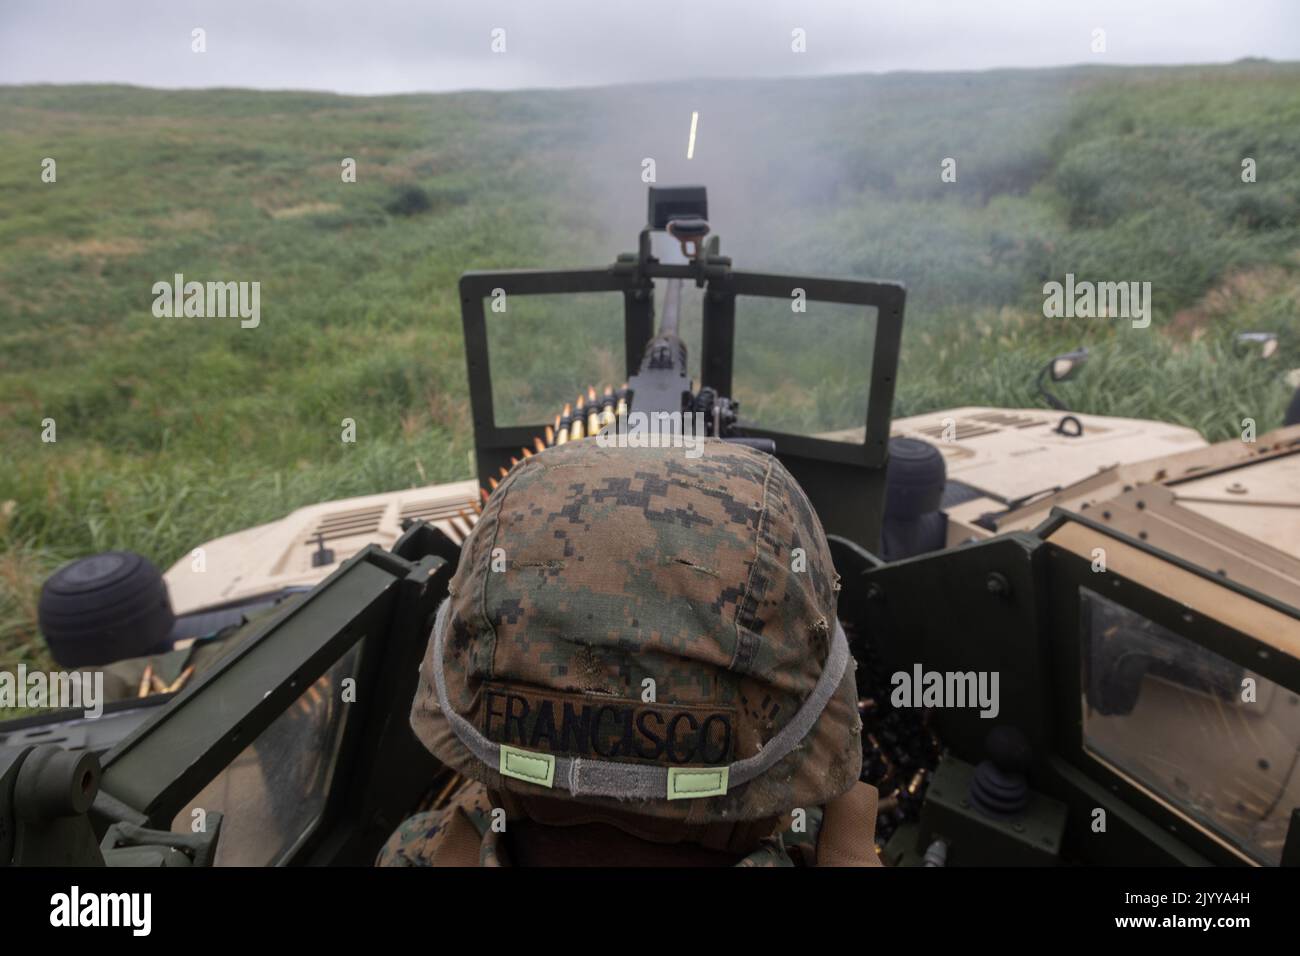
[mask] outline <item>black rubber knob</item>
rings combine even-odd
[[[72,668],[96,666],[131,657],[142,656],[168,650],[175,619],[164,580],[156,567],[143,556],[127,551],[111,551],[74,561],[55,572],[43,585],[38,605],[38,621],[54,659],[62,666]]]
[[[893,520],[915,518],[940,510],[946,479],[946,464],[938,448],[922,440],[895,436],[889,440],[889,457],[886,474],[886,490],[885,517]]]
[[[1027,739],[1023,733],[1014,727],[1008,726],[1000,726],[993,729],[986,737],[985,748],[988,757],[998,769],[1006,773],[1023,774],[1028,772],[1032,758],[1032,752]]]
[[[1300,424],[1300,387],[1297,387],[1287,408],[1284,414],[1284,426],[1288,426]]]
[[[1029,790],[1026,774],[1032,762],[1032,752],[1025,735],[1013,727],[1004,726],[993,729],[986,738],[985,747],[988,758],[977,766],[971,779],[969,790],[970,801],[979,809],[994,816],[1004,817],[1018,815],[1027,806]]]

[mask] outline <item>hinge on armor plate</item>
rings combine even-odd
[[[151,829],[126,822],[113,823],[107,830],[100,846],[106,866],[212,866],[214,860],[224,815],[215,811],[208,811],[205,816],[205,828],[203,832],[187,834]]]

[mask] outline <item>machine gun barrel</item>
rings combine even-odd
[[[670,279],[667,283],[658,334],[647,343],[640,369],[642,376],[651,370],[670,372],[679,377],[686,375],[687,352],[686,347],[679,334],[682,279]]]
[[[629,380],[632,410],[653,415],[667,413],[682,424],[670,426],[685,429],[687,417],[693,415],[701,424],[696,426],[698,433],[746,444],[770,454],[776,451],[771,439],[743,438],[736,433],[736,403],[726,396],[718,395],[714,389],[706,387],[696,392],[688,375],[687,346],[678,334],[683,280],[675,278],[667,282],[658,334],[648,344],[638,373]]]
[[[683,280],[679,278],[669,279],[666,286],[664,304],[659,333],[659,338],[677,337],[680,320],[680,308],[682,284]]]
[[[687,376],[687,356],[685,344],[678,335],[682,279],[670,279],[667,283],[659,331],[647,344],[638,374],[629,379],[632,395],[632,403],[636,411],[647,413],[663,412],[680,414],[689,407],[691,396],[690,381]]]

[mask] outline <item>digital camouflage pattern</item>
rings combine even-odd
[[[376,866],[413,866],[458,865],[499,866],[503,864],[501,842],[491,826],[492,805],[485,788],[480,784],[472,782],[461,787],[446,807],[414,815],[402,824],[390,837],[381,850],[376,861]],[[468,847],[452,848],[454,828],[462,828],[479,841],[476,854]]]
[[[815,686],[828,654],[839,586],[822,528],[805,494],[776,458],[746,447],[708,439],[695,460],[676,448],[615,448],[590,439],[559,445],[519,462],[489,498],[450,585],[450,619],[445,650],[449,703],[492,741],[544,753],[671,766],[711,766],[751,756],[791,718]],[[854,786],[862,758],[852,663],[837,690],[803,743],[761,776],[718,797],[620,802],[586,795],[583,801],[694,823],[758,819],[821,804]],[[411,725],[426,747],[445,764],[492,789],[527,795],[567,794],[499,774],[473,757],[456,737],[437,706],[430,642],[411,715]]]
[[[444,808],[414,815],[394,832],[379,853],[375,865],[387,867],[462,867],[466,866],[499,867],[512,866],[513,862],[506,837],[511,823],[518,819],[518,813],[506,812],[504,828],[493,828],[491,797],[481,783],[467,781]],[[797,831],[788,826],[763,839],[736,862],[736,866],[765,868],[815,865],[815,851],[822,819],[821,809],[815,808],[809,812],[805,827]]]

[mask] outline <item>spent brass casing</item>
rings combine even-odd
[[[914,795],[924,779],[926,774],[924,768],[916,772],[912,778],[906,789],[909,795]]]

